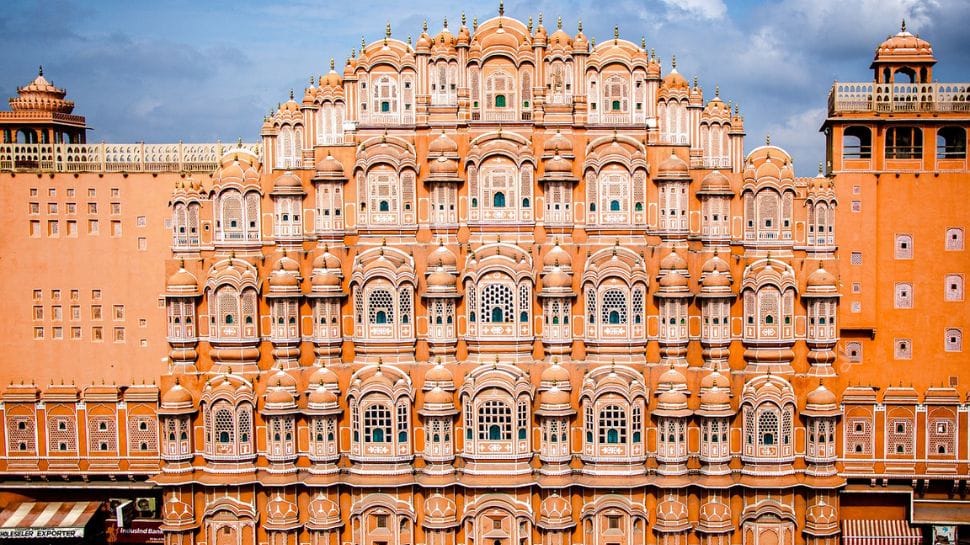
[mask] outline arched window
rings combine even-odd
[[[872,146],[872,140],[871,131],[868,127],[856,126],[846,127],[843,133],[843,159],[867,159],[871,158]]]
[[[966,158],[966,130],[961,127],[942,127],[937,132],[937,159],[962,159]]]
[[[368,443],[385,443],[391,441],[391,411],[385,404],[374,404],[367,407],[364,412],[364,441]]]
[[[612,404],[604,407],[600,410],[599,423],[599,444],[626,444],[627,440],[627,421],[626,410],[618,405]]]
[[[502,94],[499,94],[495,96],[495,107],[501,108],[505,108],[507,105],[506,96]]]
[[[506,205],[506,201],[505,194],[501,192],[496,192],[493,196],[493,208],[504,208]]]
[[[758,422],[758,440],[759,446],[772,446],[776,444],[778,432],[778,416],[773,410],[766,410],[759,415]]]
[[[482,288],[482,295],[483,321],[489,321],[493,323],[504,323],[513,321],[514,311],[514,303],[512,287],[510,285],[502,283],[489,283]]]

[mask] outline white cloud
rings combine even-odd
[[[670,10],[670,15],[677,17],[691,17],[711,20],[720,19],[726,15],[727,9],[725,3],[721,0],[661,0]]]
[[[764,128],[770,136],[772,144],[784,148],[796,161],[795,167],[797,176],[812,176],[816,173],[817,161],[824,159],[820,155],[822,151],[820,143],[824,142],[824,136],[819,133],[819,129],[826,116],[826,107],[817,107],[803,110],[793,113],[779,123],[770,123]],[[748,134],[746,147],[752,149],[760,145],[766,135],[754,134]],[[814,161],[805,165],[804,160]]]

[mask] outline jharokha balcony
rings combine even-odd
[[[862,82],[836,82],[833,86],[828,98],[828,112],[830,116],[841,113],[862,112],[910,113],[970,113],[970,83],[884,83]]]

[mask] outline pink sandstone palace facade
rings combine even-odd
[[[601,41],[509,17],[500,16],[400,41],[387,32],[277,107],[263,122],[260,142],[247,144],[92,144],[64,91],[39,74],[0,115],[0,217],[7,298],[0,383],[0,537],[31,543],[163,542],[168,545],[839,545],[912,545],[970,538],[968,370],[961,332],[970,326],[964,292],[969,191],[965,132],[970,125],[970,85],[933,82],[931,45],[904,29],[877,47],[873,81],[833,85],[823,128],[828,163],[799,178],[788,153],[771,143],[744,148],[744,121],[737,107],[690,81],[644,46],[614,36]]]

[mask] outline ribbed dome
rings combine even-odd
[[[31,82],[25,86],[18,88],[18,96],[10,99],[9,104],[14,112],[30,111],[42,111],[55,113],[70,114],[74,108],[74,102],[65,99],[66,91],[56,87],[43,77],[43,68],[40,68],[37,77]]]
[[[426,382],[431,382],[442,383],[453,382],[454,378],[453,374],[449,369],[439,362],[426,373],[424,378]]]
[[[554,267],[552,271],[543,275],[542,280],[543,288],[567,288],[572,286],[572,276],[569,274],[563,271],[561,267]]]
[[[837,280],[835,276],[822,267],[820,262],[819,268],[812,272],[807,279],[807,287],[830,287],[834,288],[837,284]]]
[[[701,283],[701,288],[715,288],[732,287],[732,282],[730,276],[719,271],[714,271],[704,277]]]
[[[679,272],[673,271],[666,274],[660,279],[659,284],[660,288],[679,288],[688,287],[689,284],[687,279]]]
[[[662,89],[674,89],[689,90],[689,82],[674,68],[663,78],[662,85]]]
[[[442,267],[437,267],[427,278],[427,283],[429,288],[455,288],[456,276],[448,272]]]
[[[274,181],[274,190],[278,190],[295,189],[302,190],[302,181],[299,176],[298,176],[291,171],[286,171]]]
[[[442,131],[438,137],[431,139],[429,146],[429,154],[457,154],[458,150],[458,144],[449,136],[443,131]]]
[[[270,391],[266,395],[265,401],[267,406],[271,405],[275,406],[286,405],[291,405],[295,403],[294,396],[289,392],[284,389],[277,388]]]
[[[703,178],[700,187],[700,192],[709,193],[728,193],[732,192],[730,181],[727,177],[718,170],[714,170]]]
[[[554,383],[569,382],[569,374],[568,370],[557,362],[555,362],[542,371],[540,379],[543,383],[549,382]]]
[[[312,266],[315,269],[335,269],[339,270],[341,267],[341,262],[336,256],[328,251],[328,249],[324,249],[324,252],[318,255],[313,261]]]
[[[162,405],[178,405],[187,403],[191,404],[193,399],[190,391],[177,383],[162,396],[161,401]]]
[[[308,384],[312,386],[315,385],[337,385],[338,381],[337,375],[327,367],[323,366],[320,366],[308,377]]]
[[[544,405],[568,405],[570,402],[570,397],[569,393],[562,390],[555,386],[546,391],[542,392],[540,399],[540,403]]]
[[[444,156],[440,156],[435,159],[430,161],[429,172],[432,175],[440,177],[441,176],[453,176],[457,175],[459,168],[458,162],[454,159],[451,159]]]
[[[319,405],[324,404],[336,404],[338,400],[337,396],[329,389],[323,385],[318,385],[309,395],[307,399],[309,404],[315,404]]]
[[[451,393],[446,391],[439,386],[435,386],[432,390],[426,393],[424,399],[424,403],[427,405],[435,404],[433,405],[452,404],[453,402],[453,397]]]
[[[907,31],[904,22],[899,32],[883,41],[876,49],[875,62],[899,62],[903,60],[912,60],[916,59],[927,61],[935,61],[931,44]]]
[[[564,267],[571,267],[572,263],[572,259],[569,253],[567,252],[556,242],[553,246],[543,257],[543,267],[550,267],[560,266]]]
[[[707,406],[730,405],[731,400],[729,391],[723,388],[715,386],[702,393],[700,397],[701,404]]]
[[[166,283],[167,289],[171,291],[182,291],[193,292],[198,289],[198,283],[196,277],[181,266],[178,271],[177,271],[169,277]]]
[[[428,267],[432,267],[443,266],[449,268],[454,268],[457,264],[457,258],[454,253],[445,246],[442,241],[436,249],[429,254],[427,261]]]
[[[823,385],[821,383],[817,388],[811,391],[806,398],[806,403],[810,405],[823,406],[834,405],[838,403],[837,396],[830,390]]]
[[[543,161],[544,171],[547,173],[571,173],[572,171],[573,162],[570,160],[557,153],[556,155]]]
[[[545,140],[544,147],[544,152],[547,154],[553,154],[557,152],[568,154],[572,152],[573,148],[572,142],[558,131],[551,136],[551,137]]]
[[[701,379],[700,386],[701,390],[705,390],[716,387],[723,389],[730,389],[730,382],[726,376],[715,370]]]
[[[674,249],[661,260],[660,265],[660,270],[673,271],[687,270],[687,261]]]
[[[342,164],[329,153],[328,153],[326,157],[317,162],[315,166],[315,178],[340,179],[344,177],[344,170]]]
[[[686,387],[687,383],[686,377],[679,371],[675,367],[671,366],[668,370],[663,373],[659,378],[658,383],[671,388],[682,387]]]
[[[660,164],[657,173],[657,178],[682,178],[689,177],[689,165],[682,159],[672,152],[670,156],[662,162]]]

